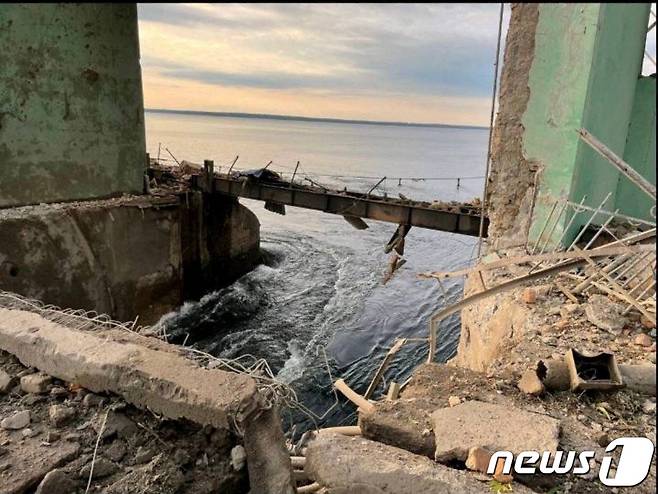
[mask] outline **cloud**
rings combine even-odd
[[[272,97],[293,91],[310,101],[314,97],[350,99],[358,108],[358,98],[372,102],[374,114],[387,113],[375,107],[390,104],[390,100],[443,101],[451,97],[455,101],[483,102],[490,95],[499,6],[493,4],[139,4],[140,35],[145,76],[145,88],[155,76],[162,86],[168,81],[179,87],[202,86],[215,93],[247,94],[249,90],[269,93]],[[485,104],[476,115],[468,115],[473,123],[484,123],[488,112]],[[424,120],[442,118],[442,112],[431,104]],[[185,106],[185,97],[176,96],[176,104]],[[225,110],[233,105],[226,100],[218,109]],[[157,92],[144,90],[153,98]],[[368,114],[364,108],[354,111]],[[289,113],[282,107],[278,112]]]

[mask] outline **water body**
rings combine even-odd
[[[445,296],[435,282],[417,279],[417,273],[429,270],[449,270],[467,267],[475,254],[476,238],[413,228],[407,236],[404,265],[387,284],[381,283],[389,260],[383,249],[397,226],[368,220],[370,229],[358,232],[339,216],[288,207],[285,217],[265,210],[261,202],[240,200],[259,217],[266,263],[223,290],[207,294],[201,301],[186,303],[178,312],[165,316],[170,327],[190,333],[195,346],[218,356],[231,357],[247,354],[266,358],[279,378],[293,385],[302,401],[320,416],[334,404],[329,375],[342,378],[358,392],[364,392],[385,353],[397,337],[426,337],[430,315],[445,304],[459,300],[463,285],[457,280],[445,284]],[[272,161],[270,168],[290,176],[297,161],[301,162],[297,177],[306,177],[328,186],[366,192],[384,176],[390,177],[376,191],[396,197],[399,193],[414,199],[468,200],[482,194],[482,178],[461,179],[459,189],[455,177],[476,177],[484,175],[488,130],[476,128],[417,127],[225,117],[146,112],[147,150],[155,157],[161,142],[160,156],[170,158],[165,147],[177,158],[197,162],[210,158],[225,171],[238,154],[236,169],[258,168]],[[427,346],[411,343],[399,353],[384,380],[402,382],[426,356]],[[441,325],[438,358],[444,361],[454,355],[458,340],[459,318],[451,317]],[[333,408],[321,422],[332,425],[351,422],[353,407],[348,404]],[[446,178],[450,180],[413,180],[406,177]],[[299,422],[305,419],[294,412],[287,419]]]

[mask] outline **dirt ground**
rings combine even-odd
[[[72,383],[67,383],[38,374],[35,369],[24,368],[11,354],[0,351],[0,371],[11,379],[7,392],[0,391],[0,466],[0,494],[32,493],[47,494],[71,494],[85,492],[89,481],[89,491],[117,494],[150,493],[242,493],[248,490],[247,470],[244,461],[232,461],[232,450],[237,459],[241,453],[237,438],[229,432],[180,420],[175,421],[163,419],[148,411],[143,411],[125,403],[119,397],[94,394]],[[21,377],[39,376],[31,393],[21,388]],[[21,427],[25,411],[29,412],[29,423]]]

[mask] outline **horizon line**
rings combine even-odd
[[[234,112],[223,112],[196,110],[186,110],[155,108],[145,108],[143,111],[153,113],[171,113],[176,114],[199,115],[234,118],[255,118],[277,120],[286,120],[328,123],[354,124],[369,125],[392,126],[420,127],[443,128],[480,129],[489,129],[485,126],[458,124],[411,122],[367,120],[357,119],[345,119],[329,117],[309,117],[305,116],[258,113]]]

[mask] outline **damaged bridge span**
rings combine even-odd
[[[479,236],[481,217],[481,209],[476,205],[452,202],[448,203],[438,202],[431,203],[404,199],[397,199],[370,194],[336,190],[315,186],[307,186],[281,180],[265,180],[243,175],[219,175],[212,173],[206,161],[206,174],[193,174],[191,180],[193,188],[201,188],[206,192],[263,201],[269,209],[284,214],[286,205],[341,215],[356,228],[367,228],[362,219],[370,219],[404,225],[473,236]],[[484,217],[483,236],[487,237],[488,218]]]

